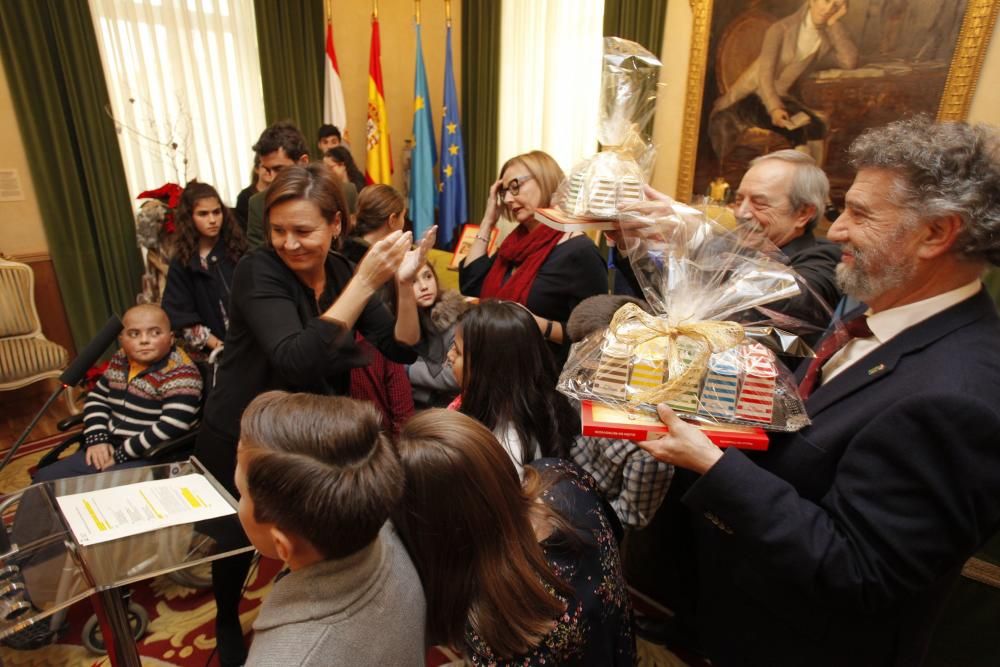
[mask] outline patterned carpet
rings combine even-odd
[[[132,601],[146,609],[150,619],[148,631],[137,645],[145,667],[205,667],[219,664],[214,657],[208,662],[215,646],[214,630],[215,604],[210,589],[193,589],[178,584],[165,576],[141,583],[132,586]],[[65,618],[64,629],[54,644],[30,651],[16,650],[0,645],[0,664],[4,667],[94,667],[111,664],[105,656],[95,655],[86,649],[81,640],[82,630],[93,612],[89,602],[81,602],[71,608]],[[30,484],[30,474],[46,451],[66,437],[60,435],[28,443],[21,448],[9,466],[0,473],[0,494],[6,494]],[[241,606],[241,623],[248,634],[262,602],[270,590],[274,576],[280,569],[280,563],[262,558],[261,565],[253,573]],[[685,667],[686,663],[662,646],[639,640],[639,664],[643,667]],[[433,647],[427,654],[427,667],[443,667],[463,664],[451,651]],[[207,575],[208,566],[204,566],[203,574]],[[1,458],[5,453],[6,446],[0,453]]]

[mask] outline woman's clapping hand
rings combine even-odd
[[[396,272],[396,278],[399,283],[412,284],[416,278],[417,273],[424,264],[426,260],[427,254],[434,244],[436,240],[437,226],[432,226],[425,234],[419,243],[405,254]]]
[[[397,230],[375,243],[368,251],[362,259],[356,270],[356,276],[369,288],[373,291],[381,287],[397,272],[412,244],[412,233]]]

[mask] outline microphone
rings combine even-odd
[[[66,386],[75,386],[82,380],[88,369],[92,367],[105,351],[116,339],[123,328],[123,324],[117,315],[112,315],[96,335],[68,366],[59,377],[60,382]]]

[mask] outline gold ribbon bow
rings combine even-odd
[[[621,143],[616,145],[608,145],[602,146],[602,151],[608,151],[617,153],[624,160],[633,161],[638,162],[649,147],[648,141],[644,137],[639,127],[633,123],[622,139]]]
[[[678,374],[671,373],[666,382],[658,386],[635,394],[628,399],[630,403],[642,403],[655,404],[667,401],[679,395],[692,380],[699,381],[706,368],[711,354],[734,347],[745,338],[744,327],[734,321],[718,321],[710,320],[687,322],[672,326],[664,319],[651,315],[631,302],[621,307],[615,314],[609,326],[610,332],[620,342],[630,346],[636,346],[658,340],[663,344],[656,346],[661,350],[665,349],[666,355],[650,351],[653,358],[666,358],[667,369],[673,370],[683,366],[684,370]],[[698,342],[696,356],[687,364],[683,364],[677,339],[682,336]]]

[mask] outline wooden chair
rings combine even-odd
[[[14,390],[45,379],[58,377],[68,362],[68,351],[61,346],[46,339],[41,330],[41,326],[34,299],[34,274],[28,265],[0,258],[0,391]],[[64,395],[68,407],[72,413],[78,412],[74,402],[72,392],[68,388]]]

